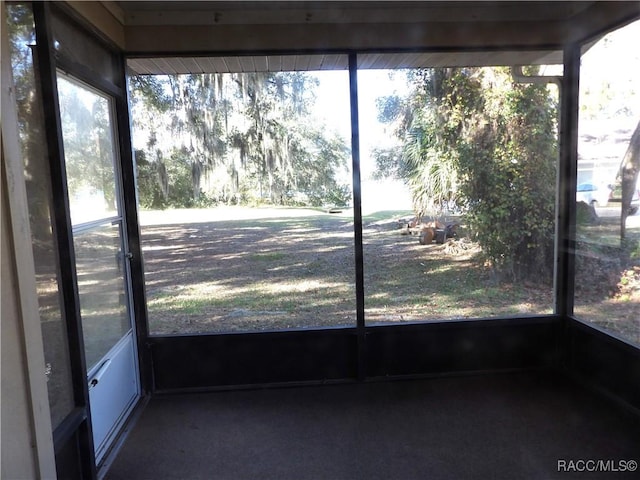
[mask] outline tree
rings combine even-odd
[[[342,139],[331,137],[310,117],[309,110],[315,99],[314,88],[319,81],[310,74],[299,72],[178,75],[159,77],[136,77],[132,83],[134,135],[146,137],[144,148],[140,148],[139,176],[145,177],[138,186],[149,190],[139,195],[148,205],[171,205],[166,192],[171,191],[172,173],[177,173],[175,161],[188,164],[191,180],[191,192],[184,192],[191,200],[184,199],[183,205],[199,204],[201,195],[208,201],[231,203],[268,201],[274,204],[304,203],[309,204],[323,203],[338,192],[345,192],[344,185],[339,185],[337,171],[346,169],[348,151]],[[162,202],[158,202],[158,187],[163,196]],[[157,182],[149,181],[155,175]]]
[[[396,134],[404,141],[396,171],[411,187],[416,213],[421,215],[453,200],[466,209],[465,219],[497,274],[514,279],[526,278],[551,280],[553,263],[552,258],[553,215],[555,202],[555,166],[557,159],[554,104],[545,86],[515,84],[506,68],[445,68],[420,70],[411,74],[412,92],[399,107],[396,101],[384,105],[396,105],[382,117],[397,123]],[[388,156],[378,163],[388,163]]]
[[[104,208],[115,211],[116,207],[115,172],[115,163],[116,155],[113,137],[109,100],[91,91],[76,83],[59,77],[58,84],[60,110],[65,152],[65,161],[70,200],[72,204],[72,214],[74,200],[79,201],[75,197],[88,193],[103,198]]]
[[[622,194],[621,217],[621,241],[624,241],[626,236],[626,222],[630,209],[632,200],[637,183],[640,170],[640,121],[636,127],[632,136],[628,147],[622,160],[619,175],[621,180]]]
[[[49,169],[39,87],[34,69],[35,45],[34,25],[31,9],[28,4],[6,4],[8,36],[10,45],[11,67],[16,104],[16,109],[24,169],[31,229],[35,245],[41,247],[45,245],[52,249],[50,200]]]
[[[479,111],[481,106],[480,85],[476,69],[464,69],[445,68],[416,70],[409,73],[407,79],[413,87],[412,93],[405,99],[393,98],[382,99],[378,102],[379,120],[395,124],[395,133],[403,142],[402,151],[376,151],[376,162],[379,170],[376,176],[380,177],[383,171],[405,180],[411,190],[416,214],[421,216],[428,212],[438,211],[445,205],[462,200],[459,196],[457,163],[459,154],[458,148],[462,132],[469,128],[469,112]]]
[[[162,176],[156,171],[160,163],[150,161],[147,157],[147,152],[144,150],[136,150],[134,153],[137,170],[138,201],[140,206],[145,209],[161,209],[166,207],[165,196],[163,193],[160,179]]]
[[[461,191],[469,207],[467,219],[486,255],[498,273],[513,279],[527,279],[550,283],[553,272],[553,246],[557,149],[554,105],[546,88],[540,85],[512,83],[507,69],[493,69],[485,73],[483,95],[485,100],[482,113],[476,113],[476,125],[461,147],[459,170],[461,174]]]
[[[321,206],[327,204],[342,206],[347,204],[351,195],[351,189],[346,185],[340,183],[334,174],[344,168],[344,159],[348,157],[349,151],[341,138],[336,136],[329,137],[326,133],[307,125],[299,128],[301,141],[296,142],[296,146],[292,152],[296,174],[289,191],[299,193],[295,201],[312,206]],[[290,192],[289,198],[293,197]]]

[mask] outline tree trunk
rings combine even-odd
[[[621,205],[621,241],[624,241],[626,234],[626,221],[628,216],[640,169],[640,121],[636,127],[634,132],[631,138],[630,143],[621,163],[620,172],[622,192]]]

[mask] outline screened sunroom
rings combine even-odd
[[[373,478],[561,478],[568,474],[632,478],[640,460],[640,87],[640,2],[204,2],[55,2],[3,2],[2,16],[2,478],[243,478],[350,479]]]

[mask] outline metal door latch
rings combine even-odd
[[[90,389],[98,385],[99,382],[102,377],[107,370],[111,363],[111,359],[108,359],[104,361],[95,374],[88,382],[88,386]]]

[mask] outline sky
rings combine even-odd
[[[583,55],[581,61],[580,97],[578,182],[608,185],[614,182],[621,161],[626,151],[633,131],[640,120],[640,39],[640,21],[636,21],[607,35]]]
[[[402,95],[407,93],[407,86],[400,74],[393,75],[390,70],[359,70],[358,75],[358,89],[361,165],[363,176],[368,176],[373,170],[373,162],[370,156],[371,148],[389,146],[394,142],[394,138],[384,125],[377,121],[376,98],[397,94]],[[342,134],[350,144],[351,128],[349,93],[349,79],[347,71],[324,71],[313,73],[320,79],[320,84],[317,90],[317,102],[314,114],[324,119],[327,125]]]
[[[377,120],[376,98],[397,94],[402,95],[408,91],[404,76],[396,73],[395,77],[389,70],[359,70],[358,75],[358,87],[360,146],[360,157],[362,184],[362,201],[364,214],[386,209],[397,210],[411,210],[411,200],[406,187],[399,181],[390,180],[380,181],[371,180],[370,175],[375,171],[375,162],[371,154],[374,148],[389,147],[397,141],[387,127]],[[317,102],[314,114],[323,119],[328,127],[332,128],[341,134],[347,143],[351,145],[351,129],[349,79],[348,71],[325,71],[313,73],[321,80],[317,92]]]

